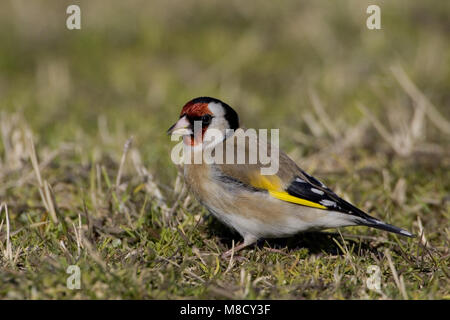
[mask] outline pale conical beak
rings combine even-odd
[[[188,120],[186,116],[184,116],[181,118],[173,125],[167,130],[167,134],[169,135],[173,134],[182,136],[189,135],[193,134],[192,126],[190,122]]]

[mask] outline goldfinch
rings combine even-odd
[[[362,225],[387,231],[410,237],[415,237],[410,232],[386,223],[372,217],[338,196],[324,184],[304,171],[284,153],[268,143],[266,148],[271,155],[277,153],[278,172],[264,175],[261,169],[266,166],[259,160],[255,163],[247,163],[256,149],[251,147],[250,143],[256,143],[259,149],[263,148],[263,143],[250,138],[244,141],[245,146],[240,146],[237,137],[238,132],[242,132],[237,113],[227,104],[217,99],[209,97],[200,97],[187,102],[182,109],[179,120],[168,130],[168,134],[176,134],[183,137],[182,142],[185,154],[183,162],[184,177],[186,183],[197,200],[222,222],[234,229],[243,237],[243,242],[234,248],[235,252],[254,243],[259,239],[285,237],[304,231]],[[225,157],[229,145],[234,152],[243,153],[244,162],[232,161]],[[206,143],[205,137],[213,130],[220,133],[219,141],[223,144],[218,148],[216,143]],[[206,161],[205,156],[209,148],[216,148],[208,154],[217,156],[223,147],[222,155]],[[222,256],[230,256],[231,249]]]

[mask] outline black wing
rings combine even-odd
[[[302,171],[304,177],[296,176],[290,184],[286,191],[291,195],[299,198],[314,202],[323,206],[330,210],[337,211],[343,213],[354,215],[364,218],[369,217],[364,212],[339,197],[331,190],[318,180]]]
[[[358,217],[358,223],[364,225],[392,232],[411,237],[414,236],[409,232],[400,228],[390,225],[370,216],[360,209],[336,195],[335,193],[320,181],[300,169],[302,174],[294,178],[286,190],[290,195],[316,203],[326,207],[327,210],[331,210]]]

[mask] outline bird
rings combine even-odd
[[[303,170],[285,153],[270,143],[253,137],[243,146],[238,134],[245,132],[245,128],[241,127],[237,112],[227,104],[218,99],[210,97],[198,97],[187,102],[182,108],[178,121],[169,128],[167,134],[183,138],[181,142],[183,153],[181,164],[185,182],[196,199],[216,218],[239,233],[244,241],[222,254],[225,258],[255,243],[261,239],[289,237],[301,232],[353,226],[367,226],[409,237],[415,237],[412,233],[371,216],[339,196],[322,182]],[[251,148],[250,143],[256,143],[258,147],[266,143],[266,149],[268,153],[277,155],[277,169],[275,173],[263,174],[264,164],[259,160],[254,163],[247,163],[256,150]],[[244,161],[238,162],[235,158],[225,159],[225,153],[230,150],[243,153]],[[216,141],[206,138],[210,132],[216,133]],[[207,150],[214,158],[206,161]]]

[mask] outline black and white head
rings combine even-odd
[[[239,128],[239,119],[237,113],[227,104],[217,99],[209,97],[199,97],[188,102],[183,106],[179,119],[174,125],[169,128],[168,133],[172,134],[182,135],[184,143],[191,146],[195,146],[203,143],[204,139],[208,141],[207,137],[212,136],[222,135],[222,140],[229,135],[229,133]]]

